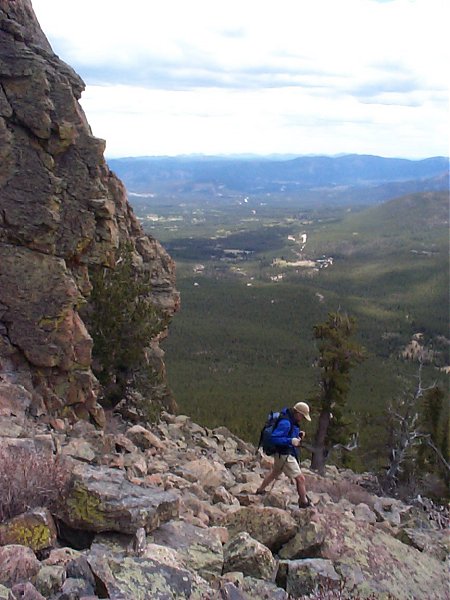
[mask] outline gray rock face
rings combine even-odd
[[[31,582],[23,582],[17,584],[13,586],[12,591],[15,598],[19,598],[22,600],[46,600],[44,596],[39,593]]]
[[[34,553],[30,548],[20,545],[7,545],[0,548],[0,584],[6,584],[13,585],[17,583],[29,581],[33,579],[39,570],[40,564]]]
[[[45,597],[49,597],[58,592],[61,588],[66,578],[66,569],[61,565],[43,565],[40,569],[35,582],[36,589]]]
[[[149,558],[139,558],[129,557],[121,558],[94,556],[88,558],[92,570],[97,580],[101,581],[110,598],[126,600],[133,598],[133,600],[166,600],[170,598],[182,598],[198,600],[217,597],[207,583],[187,569],[165,565]]]
[[[288,561],[283,564],[283,568],[286,569],[286,592],[294,597],[312,593],[319,585],[336,584],[340,582],[340,577],[334,568],[332,561],[324,559],[318,558],[316,559],[308,559]]]
[[[167,546],[176,550],[178,554],[183,560],[184,564],[198,572],[201,576],[207,579],[221,575],[223,566],[223,551],[221,542],[217,533],[212,530],[197,527],[188,523],[172,521],[163,525],[154,531],[151,538],[156,544]]]
[[[224,572],[241,571],[244,575],[266,580],[273,581],[275,577],[277,564],[270,550],[265,546],[253,538],[246,532],[242,532],[230,541],[224,548]]]
[[[90,369],[92,341],[79,313],[80,306],[89,298],[90,288],[88,269],[90,265],[111,265],[117,248],[124,242],[131,243],[139,276],[152,283],[152,300],[169,316],[178,308],[179,296],[174,287],[174,263],[157,241],[145,236],[127,201],[123,185],[110,171],[103,157],[105,141],[94,138],[78,101],[85,85],[75,72],[55,55],[40,28],[29,0],[0,0],[0,371],[4,382],[23,387],[34,399],[30,408],[30,395],[7,393],[10,399],[3,409],[0,399],[0,415],[13,403],[14,412],[38,411],[70,413],[103,422],[103,414],[97,403],[98,385]],[[149,356],[164,377],[162,354],[155,339]],[[22,398],[23,406],[16,405]]]
[[[140,487],[129,483],[122,472],[104,467],[95,468],[85,465],[79,465],[74,470],[74,483],[66,503],[66,511],[62,518],[65,523],[71,527],[95,532],[112,531],[123,533],[134,534],[141,526],[148,532],[152,531],[164,522],[177,517],[179,510],[179,499],[176,494],[153,488]]]
[[[433,556],[439,560],[444,561],[448,559],[450,547],[450,530],[430,531],[424,531],[423,529],[405,528],[398,533],[397,539],[406,544]]]
[[[231,536],[244,531],[248,533],[254,538],[272,550],[278,550],[280,547],[294,536],[297,530],[297,525],[293,518],[288,512],[278,508],[250,506],[252,507],[243,507],[229,514],[225,517],[224,524],[230,532]]]
[[[318,524],[314,522],[305,522],[300,524],[299,530],[293,538],[292,538],[280,549],[279,554],[280,558],[287,559],[295,559],[319,556],[320,554],[320,549],[325,539],[326,534],[323,528]]]

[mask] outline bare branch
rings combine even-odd
[[[450,473],[450,465],[443,455],[442,453],[432,440],[430,434],[422,434],[421,436],[424,441],[435,453],[447,471],[448,472]]]
[[[426,443],[437,455],[446,469],[450,470],[450,466],[432,440],[430,435],[420,431],[418,406],[420,398],[428,391],[436,387],[436,382],[424,388],[422,378],[423,363],[420,359],[417,377],[417,386],[413,393],[402,398],[392,402],[388,409],[388,413],[394,428],[393,435],[394,439],[390,453],[389,466],[386,473],[385,481],[385,485],[389,490],[397,485],[398,475],[403,471],[403,465],[407,459],[411,449],[421,443]]]
[[[359,444],[359,435],[358,433],[354,433],[351,437],[349,442],[345,445],[340,443],[332,446],[331,450],[337,449],[341,449],[350,452],[358,448]]]

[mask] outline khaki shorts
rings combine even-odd
[[[294,479],[301,474],[301,470],[297,461],[295,457],[291,455],[284,455],[274,454],[274,460],[273,471],[277,476],[283,473],[290,478]]]

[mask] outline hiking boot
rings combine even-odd
[[[307,497],[307,501],[305,502],[301,502],[303,501],[299,500],[298,505],[301,509],[309,508],[313,507],[313,505],[309,497]]]

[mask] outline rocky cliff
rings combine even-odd
[[[108,168],[103,156],[105,142],[93,136],[79,103],[84,84],[78,75],[54,54],[35,17],[30,0],[0,0],[0,407],[3,414],[27,411],[33,414],[54,413],[92,418],[101,424],[105,417],[98,403],[98,385],[91,369],[92,340],[80,314],[80,308],[88,301],[91,288],[88,269],[96,265],[113,266],[117,250],[122,243],[131,244],[134,264],[139,276],[152,283],[152,300],[169,317],[178,308],[179,297],[174,287],[174,263],[157,241],[145,236],[128,203],[123,185]],[[153,340],[153,357],[159,364],[159,371],[164,369],[157,341]]]

